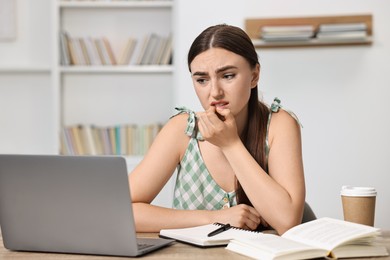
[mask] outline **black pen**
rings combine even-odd
[[[229,224],[222,224],[222,226],[211,232],[207,235],[209,237],[214,236],[231,228],[231,225]]]

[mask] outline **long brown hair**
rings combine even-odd
[[[253,69],[259,63],[257,53],[250,38],[243,30],[238,27],[224,24],[208,27],[195,39],[190,48],[188,55],[188,67],[191,72],[190,65],[195,57],[201,53],[211,48],[222,48],[237,54],[245,58]],[[266,151],[265,146],[269,109],[266,105],[259,101],[258,94],[258,85],[254,88],[252,88],[250,97],[248,103],[248,119],[243,133],[240,137],[248,151],[264,170],[268,172]],[[237,201],[240,204],[252,205],[237,179],[236,187]]]

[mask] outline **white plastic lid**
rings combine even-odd
[[[347,185],[343,185],[345,186],[342,186],[341,193],[342,196],[350,196],[367,197],[376,196],[377,194],[377,192],[375,188],[371,187],[356,187]]]

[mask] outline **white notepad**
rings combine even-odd
[[[160,232],[160,237],[171,238],[181,242],[187,243],[198,246],[203,247],[219,246],[223,246],[228,244],[230,240],[239,238],[250,239],[258,238],[262,233],[255,231],[251,231],[237,228],[233,227],[216,235],[209,237],[208,236],[209,233],[221,227],[221,224],[217,223],[213,223],[215,224],[210,224],[188,228],[176,229],[162,229]]]

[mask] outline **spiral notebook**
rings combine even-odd
[[[177,241],[201,247],[225,246],[233,239],[243,238],[246,239],[252,239],[257,238],[263,234],[257,231],[251,231],[237,228],[233,227],[216,235],[209,237],[208,236],[209,233],[221,227],[221,224],[217,223],[213,223],[215,224],[210,224],[187,228],[177,229],[162,229],[159,234],[160,237],[165,238],[169,238],[177,240]]]

